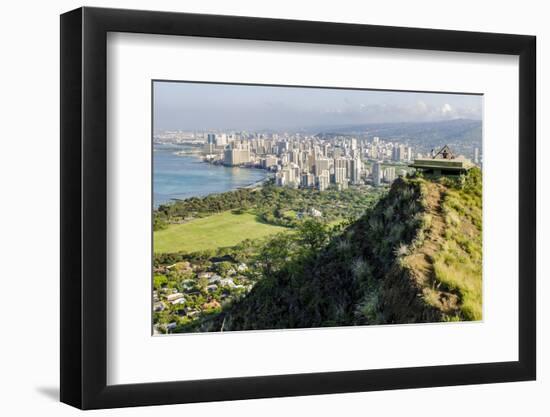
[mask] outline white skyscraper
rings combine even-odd
[[[224,164],[230,166],[235,166],[250,163],[250,151],[247,147],[245,148],[231,148],[225,149],[224,154]]]
[[[351,165],[350,174],[351,182],[356,185],[361,183],[361,179],[362,163],[360,159],[356,158],[351,160]]]
[[[216,134],[215,137],[215,142],[216,146],[224,146],[228,144],[227,134]]]
[[[335,179],[335,183],[338,184],[342,184],[347,183],[346,170],[346,168],[340,167],[335,167],[334,171]]]
[[[393,167],[389,167],[384,170],[384,181],[391,183],[395,180],[395,168]]]
[[[329,171],[330,167],[330,160],[327,158],[316,158],[314,162],[314,171],[315,175],[319,176],[325,170]]]
[[[321,174],[317,176],[317,186],[319,190],[319,191],[323,191],[327,189],[329,185],[330,179],[330,175],[328,170],[323,170]]]
[[[406,159],[408,162],[412,161],[413,158],[412,153],[413,155],[412,147],[408,146],[410,147],[407,147],[407,155]]]

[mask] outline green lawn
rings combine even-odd
[[[280,232],[288,231],[290,229],[258,222],[256,215],[248,212],[241,214],[234,214],[230,210],[222,213],[191,221],[187,223],[175,225],[169,225],[166,229],[154,232],[154,253],[168,253],[181,251],[190,252],[234,246],[245,239],[256,239]]]

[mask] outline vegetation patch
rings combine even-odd
[[[455,181],[444,180],[448,187],[443,198],[442,207],[445,220],[445,242],[441,246],[441,251],[434,256],[434,269],[436,280],[440,282],[457,293],[461,300],[460,309],[461,316],[467,320],[482,320],[482,184],[481,173],[479,169],[472,169],[468,176]]]
[[[154,232],[154,253],[194,252],[233,246],[246,239],[256,239],[265,237],[276,233],[289,231],[289,228],[263,223],[257,215],[249,211],[236,214],[234,211],[226,211],[221,213],[215,214],[180,224],[170,224],[163,229]]]
[[[305,219],[312,217],[317,217],[323,222],[333,222],[345,219],[356,219],[363,215],[366,209],[373,206],[386,191],[382,189],[365,186],[356,187],[341,191],[330,189],[322,192],[312,189],[297,189],[278,187],[268,184],[258,189],[241,189],[219,194],[215,194],[200,198],[195,197],[180,201],[162,205],[154,212],[153,226],[155,231],[164,229],[171,224],[177,224],[231,210],[238,212],[253,209],[264,222],[285,227],[297,227]]]

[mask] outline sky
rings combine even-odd
[[[482,96],[475,95],[339,89],[196,83],[192,82],[174,82],[154,81],[154,131],[176,130],[287,130],[375,123],[438,121],[456,119],[482,119]]]

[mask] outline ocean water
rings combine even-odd
[[[203,162],[198,156],[191,155],[181,156],[173,154],[182,149],[169,146],[156,146],[153,155],[153,202],[155,207],[163,203],[169,202],[175,199],[181,199],[204,196],[214,193],[219,193],[229,191],[255,183],[265,179],[269,175],[267,171],[257,169],[224,167]]]

